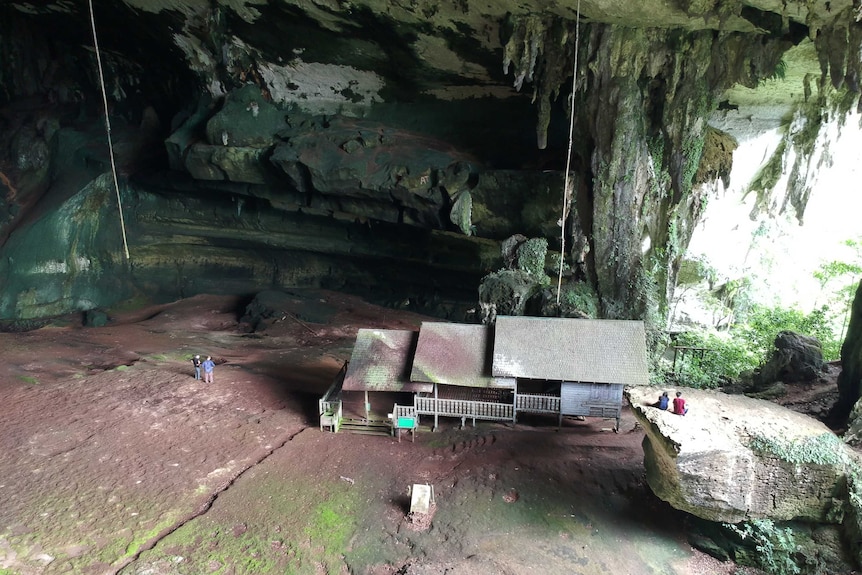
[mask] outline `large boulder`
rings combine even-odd
[[[753,381],[756,389],[763,389],[778,381],[786,383],[794,383],[814,380],[820,375],[824,364],[821,343],[815,338],[790,331],[782,331],[777,336],[774,343],[775,348],[769,361],[760,368],[754,376]]]
[[[734,523],[748,519],[799,520],[826,523],[840,523],[843,516],[846,479],[849,469],[858,464],[857,455],[820,422],[770,402],[712,391],[686,390],[685,395],[690,407],[687,415],[681,416],[651,406],[662,390],[654,387],[634,387],[626,391],[634,413],[646,432],[643,443],[647,481],[655,494],[676,508],[708,520]]]

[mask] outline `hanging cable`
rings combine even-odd
[[[573,135],[575,112],[575,96],[577,81],[577,72],[579,41],[580,0],[578,0],[577,7],[575,44],[574,49],[573,78],[572,83],[571,106],[571,112],[565,173],[562,209],[560,224],[561,230],[561,249],[556,301],[558,307],[560,303],[562,276],[565,257],[565,248],[566,244],[565,240],[566,230],[565,226],[568,215],[571,198],[571,194],[569,178],[573,144]]]
[[[105,122],[114,187],[116,194],[118,205],[123,244],[126,260],[130,259],[123,214],[119,187],[113,149],[107,97],[106,92],[102,65],[98,43],[94,14],[93,4],[92,0],[88,1],[96,58],[102,96],[104,106]]]

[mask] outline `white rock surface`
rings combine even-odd
[[[653,387],[633,387],[625,391],[634,413],[646,432],[643,444],[648,484],[656,495],[676,508],[711,521],[737,522],[745,519],[804,520],[820,522],[841,522],[839,497],[844,496],[843,479],[849,464],[857,456],[821,422],[768,401],[711,391],[682,389],[689,407],[688,415],[680,416],[651,406],[664,389]],[[676,389],[668,388],[669,395],[673,397]]]

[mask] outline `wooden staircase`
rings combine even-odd
[[[375,420],[373,419],[369,420],[343,417],[339,426],[339,431],[351,433],[371,435],[391,436],[391,423],[388,419]]]

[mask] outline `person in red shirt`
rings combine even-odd
[[[676,396],[673,400],[673,413],[680,415],[685,415],[688,410],[685,399],[680,396],[682,396],[681,392],[677,391]]]

